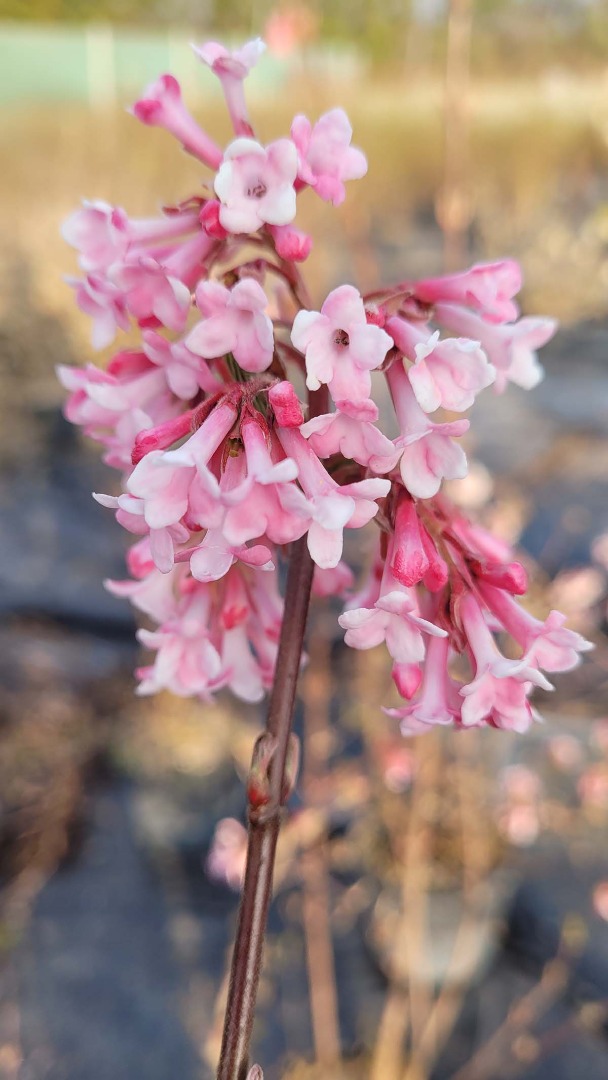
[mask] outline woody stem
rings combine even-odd
[[[233,952],[217,1080],[245,1080],[249,1065],[249,1052],[272,887],[276,848],[280,827],[281,811],[286,795],[285,776],[291,732],[294,703],[308,612],[314,566],[307,547],[307,537],[303,537],[292,544],[275,675],[266,724],[266,737],[273,740],[273,750],[268,770],[268,800],[261,815],[250,803],[247,859]],[[317,390],[315,399],[310,401],[311,415],[327,407],[325,394]]]

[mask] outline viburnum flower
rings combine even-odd
[[[354,286],[344,285],[330,292],[319,312],[302,310],[296,315],[291,334],[292,342],[305,356],[308,388],[313,390],[326,383],[338,410],[361,420],[376,420],[378,413],[377,407],[370,397],[371,387],[370,371],[382,364],[394,342],[381,327],[368,323],[363,300]]]
[[[313,127],[305,116],[300,115],[295,118],[291,127],[291,134],[299,155],[298,174],[301,180],[312,187],[323,200],[330,201],[336,206],[341,204],[345,198],[344,181],[361,179],[367,173],[367,161],[362,151],[351,146],[352,128],[344,110],[336,108],[323,115]]]
[[[467,309],[454,304],[441,303],[436,305],[437,318],[447,327],[456,332],[470,335],[478,339],[495,368],[496,373],[494,388],[496,392],[503,392],[509,381],[527,390],[534,388],[544,378],[544,371],[538,360],[536,350],[546,344],[555,332],[557,324],[553,318],[525,317],[514,323],[495,324]]]
[[[210,359],[231,353],[241,368],[248,372],[261,372],[271,364],[274,348],[274,336],[272,320],[264,313],[269,301],[260,285],[253,278],[244,278],[235,284],[230,290],[216,282],[211,281],[200,283],[196,290],[196,302],[199,310],[207,317],[193,328],[186,340],[187,347],[195,354]]]
[[[217,76],[221,83],[232,124],[237,135],[252,135],[252,130],[248,116],[243,85],[244,80],[265,50],[265,43],[258,38],[247,43],[239,49],[231,51],[219,43],[209,42],[199,47],[193,46],[195,53]]]
[[[521,270],[512,259],[478,264],[460,273],[395,283],[365,296],[351,283],[337,284],[318,306],[305,289],[299,266],[310,254],[312,240],[296,223],[298,196],[308,187],[334,206],[344,201],[346,183],[366,174],[367,160],[351,143],[353,130],[343,109],[331,109],[313,125],[299,114],[287,134],[264,146],[254,132],[244,97],[245,78],[264,51],[259,38],[232,51],[213,41],[194,50],[222,85],[233,130],[223,150],[189,114],[176,79],[164,74],[146,90],[131,112],[145,124],[163,127],[210,171],[202,187],[156,216],[138,219],[102,200],[86,202],[65,222],[64,236],[78,254],[82,277],[70,279],[79,308],[92,318],[94,347],[105,348],[123,331],[134,335],[106,366],[61,367],[58,375],[69,392],[65,416],[103,446],[105,461],[120,472],[122,490],[96,497],[134,538],[127,560],[131,580],[107,584],[157,625],[139,632],[153,659],[138,671],[141,694],[165,689],[211,701],[223,688],[254,704],[272,686],[283,617],[279,569],[290,548],[304,539],[314,565],[313,594],[339,598],[345,607],[338,621],[351,648],[386,647],[400,705],[386,709],[407,736],[438,724],[462,728],[485,725],[523,731],[538,715],[530,700],[533,690],[552,688],[544,673],[570,670],[591,646],[554,611],[538,620],[521,605],[528,574],[505,544],[451,505],[441,485],[465,477],[468,463],[460,440],[470,425],[465,414],[489,385],[502,392],[509,381],[530,389],[542,375],[536,352],[555,331],[554,319],[518,315]],[[344,559],[344,529],[376,531],[372,562],[359,583]],[[503,655],[497,635],[509,635],[514,645]],[[299,389],[304,379],[309,393],[305,402]]]
[[[224,158],[214,182],[215,191],[220,201],[219,220],[224,229],[232,233],[253,233],[265,224],[284,226],[292,221],[296,213],[296,195],[294,184],[297,173],[297,153],[294,145],[289,139],[280,139],[265,148],[253,139],[240,137],[230,144],[224,154]]]

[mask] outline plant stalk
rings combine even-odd
[[[312,584],[313,566],[305,536],[293,544],[289,563],[284,610],[275,676],[265,732],[276,741],[268,770],[269,800],[261,816],[250,812],[247,860],[233,953],[223,1037],[216,1080],[245,1080],[249,1064],[249,1051],[269,906],[271,898],[275,855],[285,791],[285,774],[291,731],[292,717]]]

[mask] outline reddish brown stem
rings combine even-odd
[[[295,695],[312,583],[313,566],[305,536],[293,544],[288,573],[284,614],[275,675],[266,728],[268,734],[277,741],[269,769],[270,799],[264,809],[263,819],[250,815],[247,862],[233,954],[223,1038],[217,1080],[245,1080],[248,1068],[250,1043],[268,912],[271,897],[275,854],[279,830],[285,773]]]

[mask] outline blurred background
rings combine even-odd
[[[381,651],[346,656],[333,611],[318,607],[297,725],[305,749],[302,781],[283,832],[255,1043],[267,1079],[476,1080],[600,1080],[608,1075],[608,745],[606,614],[608,546],[608,4],[605,0],[346,0],[278,4],[263,0],[174,0],[0,0],[0,278],[0,583],[0,964],[0,1080],[197,1080],[212,1077],[219,1044],[223,989],[243,861],[243,781],[261,712],[223,700],[214,708],[166,697],[134,699],[135,627],[129,608],[103,591],[104,577],[123,578],[125,537],[89,492],[114,490],[117,480],[60,414],[63,397],[53,367],[92,360],[87,319],[76,309],[62,275],[75,272],[75,259],[59,237],[60,224],[83,197],[106,199],[142,217],[197,190],[199,168],[160,130],[144,129],[124,110],[150,80],[168,69],[179,77],[190,108],[221,144],[231,137],[215,80],[193,58],[188,42],[265,36],[270,50],[248,81],[251,114],[262,141],[286,133],[293,114],[344,105],[371,167],[338,211],[305,196],[298,221],[315,236],[307,275],[315,301],[344,279],[366,288],[508,254],[522,260],[525,276],[523,312],[556,315],[563,327],[543,355],[548,378],[531,394],[480,395],[469,439],[470,477],[450,492],[468,510],[519,546],[536,579],[529,603],[537,613],[556,605],[597,645],[592,658],[536,703],[546,720],[525,738],[490,732],[403,741],[378,707],[389,695],[390,671]],[[349,554],[360,568],[364,556],[357,536]]]

